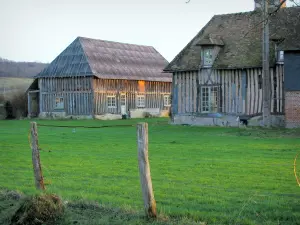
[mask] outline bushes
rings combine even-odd
[[[17,118],[17,119],[28,116],[27,115],[27,94],[21,91],[14,91],[16,92],[11,92],[7,94],[4,96],[0,96],[0,103],[3,102],[4,106],[5,115],[6,119],[12,119]]]

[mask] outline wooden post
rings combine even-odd
[[[152,183],[150,171],[150,167],[148,157],[148,124],[146,123],[141,123],[137,124],[137,134],[138,156],[139,166],[140,176],[140,180],[142,191],[143,197],[146,216],[149,217],[155,218],[157,215],[156,208],[156,204],[152,187]]]
[[[38,146],[38,137],[37,126],[36,122],[31,122],[31,141],[32,155],[32,159],[34,174],[36,188],[40,190],[45,190],[44,182],[41,168],[40,157]]]

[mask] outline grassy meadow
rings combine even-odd
[[[300,189],[294,175],[294,158],[300,150],[300,130],[241,128],[199,127],[168,125],[166,119],[148,119],[149,127],[149,155],[154,192],[159,213],[172,218],[186,218],[186,223],[182,220],[177,224],[188,224],[188,221],[201,221],[207,224],[300,224]],[[140,188],[137,158],[136,133],[136,126],[104,128],[61,128],[40,126],[38,130],[42,168],[46,185],[47,192],[59,194],[66,201],[95,201],[112,209],[117,208],[134,212],[143,212],[142,196]],[[31,157],[31,150],[28,142],[29,120],[20,121],[0,121],[0,189],[18,190],[28,195],[36,193],[34,185]],[[125,124],[136,124],[138,120],[107,121],[79,120],[55,121],[51,120],[37,120],[38,124],[81,126],[95,126]],[[85,224],[97,224],[97,212],[93,214],[80,214],[81,221],[90,221]],[[140,219],[133,222],[122,222],[114,224],[143,224]],[[297,163],[297,172],[300,177],[300,157]],[[79,217],[78,212],[70,212]],[[169,224],[167,220],[163,224]]]
[[[33,79],[29,78],[24,78],[6,77],[0,77],[0,90],[1,92],[5,91],[6,93],[7,94],[12,91],[25,91],[30,85],[33,81]]]

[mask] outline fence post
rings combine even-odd
[[[138,156],[139,168],[140,176],[140,180],[143,197],[146,216],[149,217],[155,218],[157,215],[156,208],[156,204],[152,187],[152,183],[150,171],[150,167],[148,157],[148,124],[146,123],[138,123],[137,126],[137,134]]]
[[[38,135],[37,126],[36,122],[31,122],[31,139],[32,157],[33,169],[34,173],[35,183],[36,188],[41,190],[45,190],[44,182],[41,168],[40,157],[38,146]]]

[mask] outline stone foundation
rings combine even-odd
[[[239,121],[238,120],[236,115],[224,115],[223,117],[219,118],[215,118],[202,116],[188,115],[175,115],[173,119],[173,124],[184,124],[198,126],[218,126],[233,127],[237,127],[241,125]],[[284,115],[272,115],[272,126],[275,127],[284,127]],[[262,116],[256,116],[258,117],[253,117],[248,120],[248,126],[261,126],[263,125],[262,120]]]
[[[100,120],[117,120],[122,119],[122,115],[120,114],[106,114],[102,115],[95,115],[94,118]]]
[[[199,126],[231,126],[235,127],[239,126],[239,122],[237,120],[237,116],[225,116],[221,118],[216,118],[188,115],[175,115],[173,119],[173,124],[183,124]]]
[[[60,111],[62,112],[43,112],[39,114],[39,118],[46,119],[93,119],[93,116],[91,115],[66,115],[66,112]]]
[[[66,112],[62,111],[58,111],[56,112],[43,112],[39,114],[39,118],[46,119],[92,119],[94,118],[100,120],[117,120],[122,119],[122,115],[120,114],[109,114],[109,113],[101,115],[95,115],[94,117],[91,115],[67,115]],[[133,110],[130,110],[130,118],[144,118],[148,115],[150,117],[168,117],[169,112],[168,110],[152,109],[137,109]]]
[[[167,110],[161,110],[158,108],[145,108],[143,109],[134,109],[130,110],[130,117],[133,118],[145,118],[146,116],[153,117],[168,117],[169,111]]]

